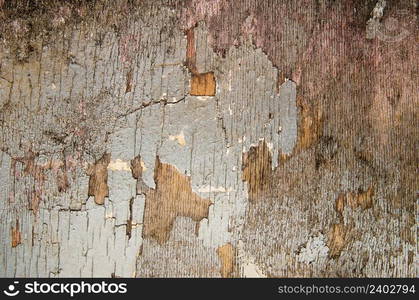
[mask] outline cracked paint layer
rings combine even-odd
[[[393,37],[383,30],[401,10],[412,11],[411,1],[388,1],[381,16],[376,17],[375,39],[365,28],[378,1],[322,1],[306,0],[302,3],[249,0],[244,2],[191,0],[187,1],[132,1],[119,3],[116,14],[109,2],[99,0],[91,7],[66,4],[62,10],[35,9],[34,26],[29,26],[31,19],[15,18],[17,10],[2,9],[0,18],[11,16],[5,22],[6,37],[16,37],[1,44],[0,93],[0,209],[2,221],[0,230],[4,251],[0,252],[0,273],[5,276],[64,277],[157,276],[221,277],[222,264],[216,250],[228,243],[238,251],[236,276],[273,277],[314,276],[417,277],[417,247],[415,210],[417,155],[417,97],[414,71],[417,28],[407,27],[407,34]],[[154,166],[157,156],[180,175],[188,177],[191,193],[211,202],[207,215],[198,222],[183,216],[176,216],[163,244],[152,238],[142,239],[146,197],[150,189],[157,191],[152,172],[129,172],[131,159],[136,170],[138,165]],[[89,179],[84,166],[94,162],[108,152],[113,158],[107,166],[108,195],[99,206],[89,191]],[[195,96],[190,94],[193,75],[210,73],[214,75],[214,96]],[[21,243],[13,248],[11,228],[19,228]],[[49,37],[35,34],[45,20],[54,20],[45,27]],[[244,156],[253,152],[250,167],[243,175]],[[170,140],[182,131],[186,143]],[[88,16],[101,11],[93,23]],[[267,162],[265,151],[271,154],[269,170]],[[267,177],[273,184],[259,183]],[[262,138],[268,150],[258,144]]]

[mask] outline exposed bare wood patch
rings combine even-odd
[[[332,258],[336,258],[340,256],[341,252],[345,246],[346,244],[346,229],[343,223],[340,223],[336,224],[332,224],[329,231],[327,245],[329,249],[329,256]]]
[[[189,70],[192,74],[198,74],[198,73],[196,65],[196,54],[195,41],[194,28],[191,28],[186,31],[187,42],[186,55],[186,65]]]
[[[280,153],[280,154],[278,158],[279,165],[283,166],[286,162],[291,156],[290,154],[284,153]]]
[[[192,74],[190,95],[197,96],[214,96],[216,92],[216,84],[215,77],[213,72],[207,72],[209,73],[193,74],[193,76]]]
[[[181,1],[99,0],[74,5],[57,1],[12,1],[7,6],[0,1],[1,34],[5,43],[1,44],[0,105],[1,141],[12,160],[0,158],[0,184],[8,193],[3,193],[4,210],[11,222],[5,222],[0,230],[7,233],[7,247],[11,248],[13,229],[21,234],[22,246],[4,250],[6,266],[0,265],[0,274],[7,276],[103,276],[124,277],[134,275],[154,277],[181,276],[219,276],[223,255],[221,274],[226,276],[313,277],[331,276],[356,277],[417,277],[416,196],[418,101],[416,86],[417,27],[408,27],[406,23],[416,24],[416,7],[408,1],[389,1],[369,41],[365,27],[377,0],[333,1],[304,0],[302,6],[291,0],[276,1],[248,0],[244,1],[208,0]],[[84,189],[76,186],[85,179],[77,172],[70,174],[71,166],[47,157],[67,153],[80,161],[87,154],[100,158],[107,149],[127,157],[138,143],[142,154],[161,153],[165,162],[188,167],[200,186],[196,193],[218,198],[212,222],[193,222],[165,202],[183,203],[175,194],[180,185],[174,170],[160,171],[160,183],[152,192],[144,183],[146,168],[132,173],[137,182],[137,193],[147,195],[156,231],[174,232],[162,246],[153,239],[141,239],[143,199],[106,206],[106,217],[123,227],[103,226],[103,213],[70,213],[83,202],[72,203]],[[270,174],[267,155],[254,153],[243,177],[248,179],[250,202],[243,195],[243,184],[236,166],[242,155],[238,141],[257,144],[257,137],[265,138],[273,157],[279,156],[279,167]],[[189,101],[184,98],[185,74],[180,66],[185,58],[190,80],[199,79],[203,72],[214,71],[214,91],[218,101]],[[117,198],[125,198],[131,188],[130,162],[117,159],[107,166],[120,179],[130,177],[118,190]],[[213,128],[224,136],[225,144],[199,130],[172,136],[188,127]],[[279,89],[288,92],[291,87],[282,84],[287,77],[294,82],[292,100],[275,94],[276,75]],[[40,211],[37,221],[15,227],[15,220],[28,220],[26,210]],[[237,248],[236,263],[230,273],[231,248],[225,245],[216,250],[226,238]],[[52,254],[45,263],[29,268],[23,267],[43,255],[37,249]],[[295,94],[299,98],[298,146],[295,146]],[[207,95],[206,78],[194,85],[201,95]],[[66,230],[76,227],[82,236],[73,240]],[[145,83],[137,91],[135,77]],[[156,106],[180,102],[184,102],[161,109]],[[184,147],[177,155],[175,142]],[[173,142],[158,143],[166,136]],[[22,153],[29,145],[34,153]],[[85,262],[86,248],[92,260]],[[201,116],[211,112],[211,121]],[[279,149],[286,143],[292,150]],[[219,217],[229,222],[216,224]],[[398,28],[405,32],[401,39]],[[242,239],[243,247],[236,241]]]
[[[12,247],[17,247],[20,243],[21,245],[21,236],[19,220],[17,218],[16,220],[16,224],[14,228],[12,225],[11,232],[11,241]]]
[[[335,202],[335,209],[338,213],[341,216],[343,212],[345,205],[346,200],[345,195],[346,194],[341,193],[338,197]]]
[[[142,173],[144,170],[144,166],[140,155],[138,155],[132,160],[131,161],[131,170],[133,178],[137,179],[136,189],[136,193],[139,194],[146,194],[149,189],[149,188],[144,182],[142,178]]]
[[[182,216],[189,217],[198,222],[204,218],[208,217],[209,206],[212,204],[210,200],[202,198],[193,192],[190,183],[190,178],[180,173],[175,167],[161,162],[158,156],[155,164],[154,177],[156,189],[150,189],[146,194],[143,236],[145,238],[154,238],[161,244],[168,240],[174,221],[177,216]]]
[[[258,146],[254,146],[250,148],[248,152],[243,154],[242,176],[242,180],[248,183],[249,196],[249,200],[253,202],[257,200],[261,196],[266,193],[269,189],[272,178],[272,158],[266,143],[265,141],[260,141]]]
[[[89,181],[88,196],[94,196],[95,203],[101,205],[104,203],[104,198],[109,195],[109,191],[107,183],[108,177],[108,173],[107,168],[110,161],[111,155],[106,152],[99,160],[89,166],[86,174],[90,176]]]
[[[360,206],[364,210],[372,207],[373,205],[374,188],[371,186],[365,191],[351,192],[338,194],[339,195],[335,202],[335,208],[338,213],[342,215],[345,205],[349,205],[353,210]]]
[[[300,114],[300,118],[298,132],[298,138],[296,147],[296,151],[301,150],[308,148],[315,143],[322,134],[323,122],[323,118],[322,113],[319,109],[315,110],[307,104],[303,104],[301,98],[300,99]]]
[[[221,263],[221,268],[220,272],[222,277],[225,278],[229,278],[233,277],[234,268],[235,264],[235,250],[231,243],[228,243],[224,245],[217,248],[217,255],[219,256]]]
[[[191,83],[190,95],[197,96],[214,96],[216,91],[216,84],[215,77],[213,72],[199,73],[196,64],[196,53],[195,38],[194,29],[193,27],[186,30],[187,45],[186,52],[186,65],[188,69],[192,74]]]
[[[133,72],[132,68],[127,72],[126,79],[126,86],[125,93],[128,93],[132,91]]]
[[[139,155],[132,160],[131,161],[131,170],[133,178],[137,179],[141,178],[142,174],[141,156]]]
[[[41,203],[42,197],[43,186],[45,179],[44,171],[42,167],[37,166],[35,162],[36,154],[29,150],[26,154],[21,161],[24,163],[25,167],[23,171],[24,175],[28,176],[32,176],[34,179],[34,184],[29,195],[29,206],[32,211],[36,214],[38,212],[40,201]]]
[[[348,203],[350,207],[354,209],[358,207],[360,207],[364,210],[372,207],[373,206],[373,202],[374,190],[372,186],[370,186],[367,191],[361,191],[357,193],[353,193],[351,192],[347,193],[346,198]]]
[[[337,258],[340,256],[341,252],[348,242],[349,227],[344,225],[343,218],[343,212],[346,205],[353,209],[360,207],[364,210],[373,207],[373,200],[374,190],[372,186],[370,186],[367,191],[361,191],[357,193],[350,192],[346,193],[340,193],[335,202],[335,209],[338,214],[340,219],[340,223],[336,224],[332,224],[329,230],[328,236],[328,240],[327,244],[329,248],[329,256],[332,258]]]
[[[129,204],[129,213],[126,228],[126,235],[127,235],[130,240],[131,238],[132,231],[133,223],[132,225],[133,213],[133,206],[134,198],[131,198]]]

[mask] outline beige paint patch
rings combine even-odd
[[[128,161],[124,161],[120,159],[115,159],[117,160],[112,160],[110,161],[108,166],[108,170],[117,171],[126,171],[131,172],[131,167]]]
[[[249,258],[248,260],[244,262],[242,270],[242,273],[243,277],[248,278],[267,278],[267,277],[261,269],[254,263],[252,259]]]
[[[234,191],[232,187],[228,188],[220,186],[216,187],[208,185],[204,186],[203,186],[197,189],[196,191],[200,193],[227,193],[232,192]]]
[[[177,135],[173,135],[175,136],[170,135],[169,138],[169,140],[173,141],[177,141],[180,146],[185,146],[186,144],[185,137],[183,131],[182,131]]]

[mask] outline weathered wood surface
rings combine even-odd
[[[4,1],[0,1],[0,215],[0,275],[10,277],[120,276],[125,277],[210,277],[379,276],[416,277],[418,273],[417,213],[418,86],[416,1],[329,0],[237,1],[218,0],[158,1]]]

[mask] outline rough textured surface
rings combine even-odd
[[[0,231],[0,275],[8,277],[64,277],[68,276],[207,277],[383,276],[412,277],[418,276],[417,207],[418,126],[416,1],[358,0],[245,1],[207,0],[27,1],[0,1],[0,70]]]
[[[159,162],[161,161],[157,158],[154,171],[155,189],[149,189],[146,195],[144,218],[143,238],[154,238],[160,243],[166,242],[173,226],[174,219],[179,216],[190,217],[193,221],[198,222],[204,218],[208,218],[208,212],[211,201],[200,197],[192,191],[188,177],[179,173],[173,166]]]
[[[100,159],[93,164],[88,167],[86,174],[90,176],[89,183],[88,196],[94,196],[95,203],[100,205],[104,203],[104,198],[109,196],[109,190],[107,182],[108,180],[108,171],[107,169],[110,162],[110,154],[105,153]]]
[[[197,74],[192,75],[190,95],[195,96],[213,96],[215,95],[216,87],[216,83],[213,72],[207,72],[209,73]]]
[[[230,243],[228,243],[222,246],[221,246],[217,249],[217,253],[220,259],[221,263],[221,268],[220,272],[222,277],[225,278],[229,278],[233,277],[235,264],[235,258],[236,256],[235,251],[233,247]]]

